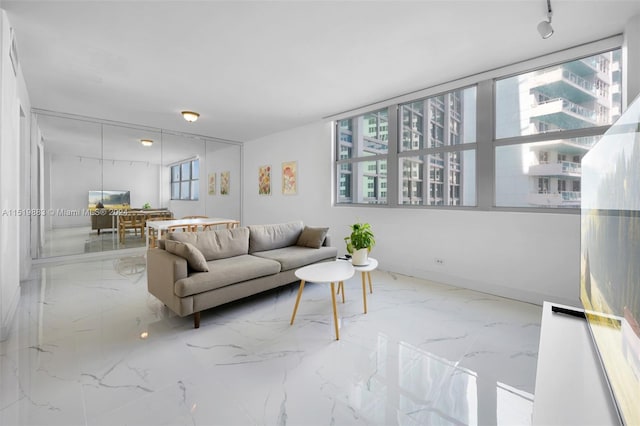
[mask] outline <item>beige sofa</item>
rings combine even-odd
[[[330,246],[330,240],[327,234],[328,228],[308,227],[299,222],[268,225],[255,225],[233,229],[192,232],[176,232],[167,235],[166,240],[160,240],[158,248],[147,250],[147,279],[149,292],[161,301],[171,310],[180,316],[194,315],[194,327],[199,328],[201,311],[297,281],[295,270],[306,265],[336,259],[338,249]]]

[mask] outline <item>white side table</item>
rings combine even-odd
[[[354,268],[351,263],[343,260],[337,260],[332,262],[324,262],[311,265],[296,270],[295,275],[301,280],[290,324],[293,324],[304,287],[306,281],[320,283],[330,283],[331,289],[332,302],[336,339],[339,340],[339,334],[336,303],[335,296],[335,283],[338,282],[340,287],[343,285],[343,281],[350,278],[354,275]]]
[[[353,266],[354,270],[361,272],[363,296],[364,312],[366,315],[367,311],[366,289],[365,274],[369,284],[370,293],[372,293],[372,281],[370,272],[374,270],[378,267],[378,262],[376,259],[369,257],[367,265],[363,265]],[[342,300],[344,304],[345,298],[344,291],[344,287],[343,283],[339,283],[338,292],[342,291]]]

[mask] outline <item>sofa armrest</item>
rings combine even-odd
[[[174,294],[174,285],[176,281],[187,277],[187,260],[159,248],[152,248],[147,251],[147,279],[148,291],[160,300],[171,309],[180,314],[179,298]]]

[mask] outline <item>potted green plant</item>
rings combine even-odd
[[[352,264],[359,266],[368,264],[368,254],[373,246],[375,245],[375,239],[369,223],[356,223],[351,225],[350,224],[351,232],[350,236],[344,238],[347,250],[352,256]]]
[[[144,209],[151,209],[151,206],[149,202],[145,203],[142,207]]]

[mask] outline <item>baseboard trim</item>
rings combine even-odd
[[[547,294],[489,283],[470,280],[448,274],[422,270],[414,268],[407,269],[390,265],[385,265],[387,270],[410,276],[456,287],[463,288],[479,292],[542,306],[545,301],[567,305],[574,305],[579,304],[579,299],[572,300],[554,295]]]

